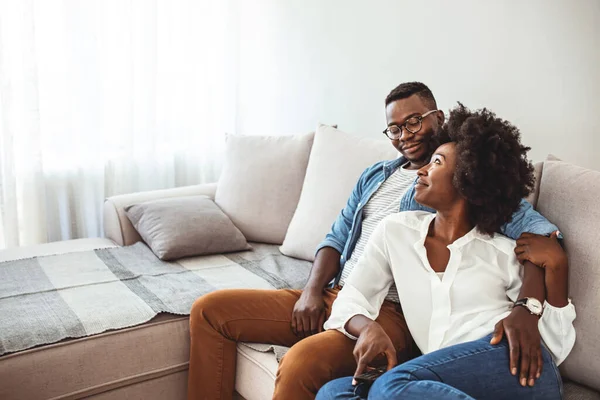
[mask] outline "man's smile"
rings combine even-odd
[[[402,149],[403,152],[412,153],[413,153],[420,149],[422,142],[420,141],[416,142],[413,142],[403,145],[401,149]]]

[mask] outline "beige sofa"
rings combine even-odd
[[[0,399],[65,399],[86,398],[98,400],[121,399],[185,399],[189,345],[188,317],[161,314],[149,322],[130,328],[111,331],[88,337],[66,340],[0,357]],[[600,211],[596,203],[600,195],[600,173],[551,159],[537,165],[538,187],[531,200],[540,211],[559,226],[566,238],[565,243],[571,261],[570,292],[579,314],[575,323],[578,337],[574,350],[561,368],[565,381],[565,399],[600,399],[600,322],[597,315],[600,304],[600,260],[599,239]],[[75,240],[9,250],[0,252],[0,262],[13,259],[133,244],[141,239],[124,214],[124,207],[149,200],[202,194],[214,198],[218,184],[206,184],[187,187],[117,196],[107,199],[104,211],[105,238]],[[238,348],[236,391],[247,400],[263,400],[271,398],[278,361],[272,353],[262,353],[241,345]],[[362,145],[363,152],[370,150]],[[357,179],[352,175],[347,181]]]

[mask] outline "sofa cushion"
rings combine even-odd
[[[275,354],[271,352],[266,353],[254,350],[240,343],[237,347],[237,358],[235,387],[237,392],[247,400],[264,400],[273,398],[274,385],[278,363]]]
[[[285,255],[312,261],[317,245],[325,238],[339,212],[345,205],[358,179],[365,168],[379,161],[392,159],[398,156],[398,152],[391,144],[389,140],[383,138],[379,140],[351,135],[327,125],[320,125],[317,130],[299,202],[280,250]]]
[[[544,164],[537,208],[542,214],[558,226],[565,237],[564,245],[569,257],[569,293],[577,310],[577,317],[574,323],[577,337],[573,350],[561,366],[561,371],[567,378],[600,391],[600,342],[597,337],[600,330],[600,320],[597,315],[600,304],[600,232],[600,208],[597,203],[600,196],[600,172],[587,169],[561,161],[547,160]]]
[[[126,210],[127,216],[144,241],[161,260],[174,260],[185,257],[246,250],[250,248],[244,236],[223,211],[208,196],[188,196],[184,197],[155,200],[130,206]]]
[[[149,322],[132,328],[122,329],[83,338],[67,340],[54,344],[42,346],[0,357],[0,398],[5,400],[18,399],[81,398],[101,393],[149,379],[172,374],[186,370],[189,357],[189,317],[161,314]]]
[[[109,238],[118,245],[125,246],[131,245],[142,240],[140,236],[127,217],[125,210],[128,206],[148,201],[168,198],[190,196],[205,195],[213,199],[216,191],[217,182],[189,186],[132,193],[113,196],[106,199],[103,210],[103,225],[105,237]]]
[[[586,387],[575,383],[570,381],[563,381],[564,396],[564,400],[600,400],[600,392],[595,391]]]
[[[0,250],[0,262],[10,261],[38,257],[82,251],[116,247],[115,243],[112,240],[104,238],[85,238],[40,244],[36,245],[17,247]]]
[[[224,165],[215,196],[215,201],[231,219],[249,241],[278,244],[282,243],[290,221],[296,208],[300,194],[312,145],[314,134],[286,136],[248,136],[228,135]]]

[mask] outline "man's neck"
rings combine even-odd
[[[417,170],[421,168],[426,165],[427,165],[428,161],[416,162],[408,161],[403,167],[404,169],[411,170]]]

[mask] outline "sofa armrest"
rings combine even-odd
[[[110,239],[119,245],[124,246],[133,244],[141,240],[141,238],[130,222],[125,213],[125,208],[132,205],[154,200],[177,197],[204,195],[214,199],[217,183],[204,184],[168,189],[142,192],[113,196],[105,200],[103,212],[104,236]]]

